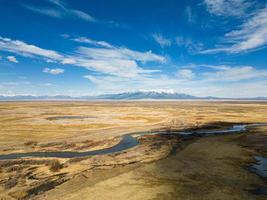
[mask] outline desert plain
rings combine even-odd
[[[147,199],[160,199],[164,200],[179,199],[184,200],[189,199],[222,200],[267,199],[267,182],[265,176],[254,172],[251,166],[258,163],[254,156],[267,157],[267,126],[255,126],[239,133],[219,135],[212,135],[205,137],[179,137],[180,132],[202,129],[221,129],[236,124],[262,124],[267,123],[267,103],[256,101],[154,101],[111,101],[95,102],[79,101],[75,102],[69,101],[28,101],[23,102],[0,102],[0,155],[18,154],[32,152],[84,152],[104,149],[116,146],[126,134],[132,134],[138,141],[138,145],[115,153],[71,158],[43,157],[26,157],[14,159],[0,159],[0,200],[19,199],[58,199],[75,200],[79,199],[90,200],[116,199],[120,200]]]

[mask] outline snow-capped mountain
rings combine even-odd
[[[207,100],[211,99],[216,100],[216,99],[221,100],[219,99],[226,100],[263,100],[263,101],[267,100],[267,97],[237,98],[219,98],[210,96],[206,97],[199,97],[186,94],[182,93],[169,92],[159,91],[138,91],[136,92],[128,92],[113,94],[106,94],[95,96],[79,96],[77,97],[64,95],[46,96],[24,95],[20,95],[8,96],[0,95],[0,101],[13,101],[34,100],[143,100],[149,99],[154,100],[168,100],[191,99]]]
[[[146,92],[141,91],[137,92],[128,92],[116,94],[101,95],[97,97],[107,99],[119,99],[117,100],[123,99],[127,100],[136,99],[195,99],[199,98],[191,95],[181,93],[165,92],[148,91]]]

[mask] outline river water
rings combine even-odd
[[[48,157],[67,158],[82,157],[86,156],[101,155],[119,152],[132,148],[138,145],[139,143],[137,138],[132,136],[133,135],[159,134],[165,134],[161,132],[141,132],[143,133],[128,134],[124,135],[121,141],[116,145],[112,147],[98,150],[81,152],[70,151],[52,152],[38,152],[18,153],[6,154],[0,155],[0,160],[15,159],[23,158],[28,157]],[[186,137],[191,135],[196,136],[202,136],[217,135],[221,134],[238,133],[245,131],[247,127],[262,125],[263,124],[251,124],[247,125],[242,124],[240,125],[233,125],[232,127],[224,129],[216,130],[199,130],[191,132],[186,132],[174,133],[177,134],[181,137]]]

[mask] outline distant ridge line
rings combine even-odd
[[[13,101],[34,100],[267,100],[267,97],[260,97],[238,98],[222,98],[210,96],[204,97],[199,97],[183,93],[158,92],[152,91],[148,91],[150,92],[128,92],[113,94],[106,94],[94,96],[78,96],[58,95],[51,96],[45,95],[41,96],[29,95],[18,95],[10,96],[0,95],[0,101]]]

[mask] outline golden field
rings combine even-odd
[[[173,120],[175,121],[175,126],[182,129],[201,125],[219,121],[226,122],[267,122],[267,104],[263,103],[229,102],[131,102],[59,102],[9,102],[0,104],[0,143],[1,151],[10,152],[13,148],[20,151],[25,148],[25,143],[32,141],[40,143],[49,143],[57,141],[64,142],[76,141],[89,139],[96,141],[109,139],[131,132],[148,130],[171,125]],[[81,117],[85,117],[80,119],[70,118],[72,119],[63,118],[68,116]]]
[[[254,146],[258,144],[249,145],[251,138],[245,139],[235,135],[194,139],[184,142],[174,139],[168,139],[160,137],[154,139],[143,137],[139,145],[124,152],[78,159],[29,158],[5,161],[0,161],[1,170],[0,191],[0,199],[126,199],[199,199],[199,194],[205,199],[264,199],[260,196],[256,197],[241,191],[253,184],[264,185],[261,179],[245,170],[244,165],[249,162],[253,161],[252,156],[258,152]],[[21,152],[50,151],[86,151],[106,148],[116,145],[124,134],[143,131],[164,130],[180,130],[196,128],[216,123],[267,123],[267,103],[261,102],[171,101],[163,101],[143,102],[134,101],[130,102],[0,102],[0,154],[7,154]],[[262,141],[266,141],[265,134],[266,129],[262,127],[252,130],[250,134],[260,137]],[[176,150],[175,156],[169,156],[173,145],[180,146]],[[265,154],[265,149],[261,149],[261,153]],[[241,147],[246,143],[247,148]],[[239,182],[239,187],[234,185]],[[232,195],[233,191],[237,195]]]

